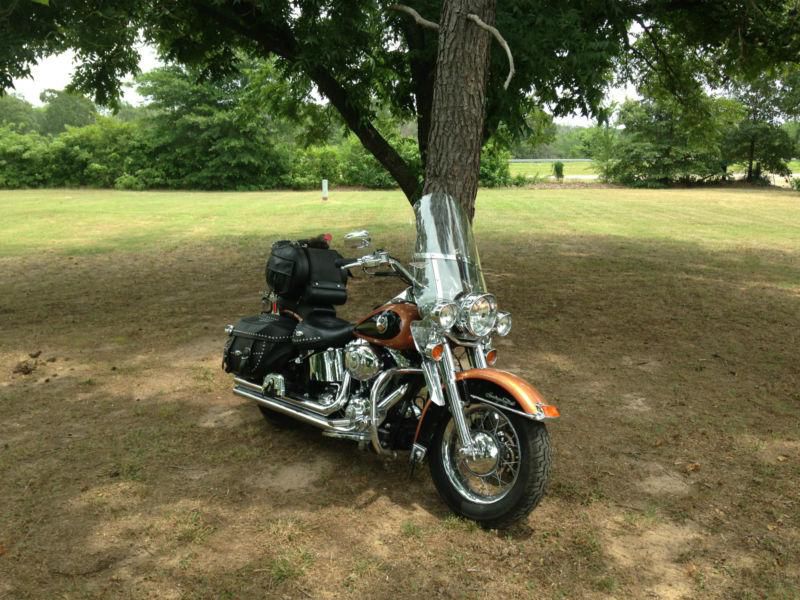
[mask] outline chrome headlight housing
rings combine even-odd
[[[495,325],[495,329],[497,334],[502,337],[506,336],[510,332],[512,325],[512,319],[510,313],[501,311],[497,313],[497,317]]]
[[[494,328],[497,315],[497,306],[495,297],[491,294],[473,294],[466,295],[462,302],[459,318],[459,324],[471,335],[477,337],[484,337],[490,334]]]
[[[447,331],[451,329],[455,324],[458,318],[459,313],[459,309],[456,304],[443,302],[444,303],[437,303],[431,311],[430,316],[433,323],[442,330]]]

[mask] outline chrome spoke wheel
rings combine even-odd
[[[471,454],[465,454],[452,418],[447,426],[441,441],[441,450],[445,474],[460,495],[473,502],[481,504],[493,503],[503,498],[510,492],[517,480],[520,468],[521,449],[519,436],[512,423],[502,411],[484,404],[473,404],[466,408],[465,413],[475,451]]]

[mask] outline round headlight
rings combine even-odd
[[[458,306],[453,303],[440,303],[435,305],[431,312],[431,319],[437,326],[446,331],[452,328],[456,321],[458,316]]]
[[[490,334],[494,327],[497,314],[497,309],[495,297],[490,294],[470,294],[464,299],[461,309],[461,315],[460,324],[472,335],[478,337],[483,337]]]
[[[512,325],[512,321],[511,314],[506,312],[498,312],[495,326],[497,334],[500,336],[506,336],[510,332]]]

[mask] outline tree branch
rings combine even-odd
[[[417,11],[406,5],[398,4],[394,4],[387,7],[391,10],[405,13],[411,16],[419,26],[439,31],[439,25],[422,17]]]
[[[388,142],[373,125],[360,114],[351,104],[347,91],[328,71],[321,67],[314,67],[307,72],[317,86],[320,92],[324,94],[341,115],[347,125],[359,139],[364,147],[384,166],[400,187],[411,204],[417,199],[420,189],[420,183],[416,173],[397,151]]]
[[[487,24],[482,20],[476,14],[470,13],[467,18],[483,29],[491,33],[505,51],[509,62],[509,72],[504,84],[504,88],[506,91],[515,72],[513,57],[509,45],[496,27]]]
[[[339,112],[349,129],[356,135],[363,145],[389,173],[398,184],[410,202],[415,202],[420,190],[420,183],[416,172],[363,114],[355,106],[346,88],[321,64],[305,66],[304,71],[315,84],[319,90]],[[233,15],[214,6],[198,3],[198,10],[241,35],[255,42],[268,54],[275,54],[292,63],[300,59],[298,43],[290,29],[253,19],[251,15]]]

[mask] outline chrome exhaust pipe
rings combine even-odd
[[[267,397],[258,391],[241,385],[236,385],[233,390],[233,393],[238,396],[246,398],[274,411],[286,415],[295,419],[323,430],[338,433],[350,433],[354,431],[350,424],[346,425],[347,421],[342,419],[336,420],[330,420],[324,417],[313,414],[309,412],[284,403],[279,399]],[[253,386],[256,384],[249,384]]]
[[[343,380],[339,385],[340,386],[335,399],[332,403],[326,405],[310,400],[303,400],[294,398],[287,396],[272,396],[272,398],[294,406],[322,416],[327,416],[336,412],[344,407],[349,397],[349,391],[351,380],[351,376],[349,372],[345,372]],[[260,395],[267,397],[262,386],[256,383],[251,382],[235,376],[234,381],[237,386]]]

